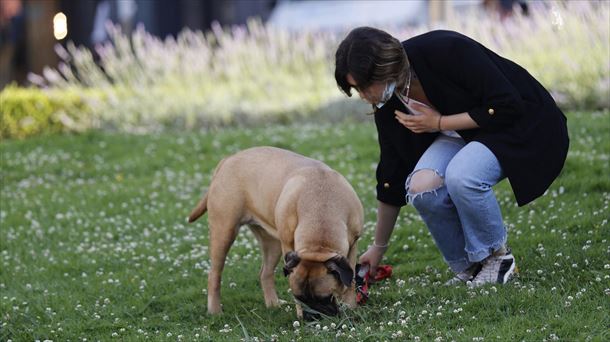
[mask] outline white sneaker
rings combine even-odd
[[[475,276],[479,273],[482,267],[481,263],[476,263],[467,269],[461,272],[455,274],[453,278],[450,279],[443,284],[446,286],[453,286],[465,283],[472,281]]]
[[[494,255],[490,256],[482,262],[482,268],[480,271],[468,285],[472,287],[475,287],[490,283],[504,284],[509,281],[513,274],[515,269],[515,260],[509,248],[504,255]]]

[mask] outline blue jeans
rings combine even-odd
[[[451,269],[457,273],[465,270],[475,263],[483,260],[505,244],[507,236],[500,209],[492,187],[504,178],[499,162],[492,152],[483,144],[476,142],[465,143],[463,139],[440,135],[421,157],[413,171],[406,180],[407,201],[412,203],[426,224],[435,242]],[[421,171],[427,171],[418,175]]]

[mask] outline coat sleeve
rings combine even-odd
[[[458,37],[453,39],[448,55],[452,56],[453,62],[445,62],[446,74],[453,83],[463,87],[467,91],[478,99],[478,105],[470,109],[468,113],[481,129],[493,131],[499,130],[519,119],[524,113],[523,101],[516,87],[509,81],[501,67],[497,64],[502,58],[471,39],[464,37]]]
[[[378,134],[378,139],[380,150],[380,157],[376,172],[376,178],[377,182],[376,191],[378,200],[384,203],[396,206],[404,206],[406,203],[406,198],[405,182],[409,173],[413,169],[413,165],[407,165],[397,150],[391,138],[392,132],[388,131],[392,126],[393,122],[387,122],[388,118],[395,121],[391,113],[379,113],[374,115]]]

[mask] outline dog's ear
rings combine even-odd
[[[295,251],[291,251],[287,253],[286,253],[284,257],[285,265],[283,269],[284,271],[284,275],[287,276],[290,274],[300,261],[301,260],[297,253]]]
[[[348,260],[342,256],[338,255],[329,259],[324,263],[327,268],[329,272],[336,276],[347,287],[351,286],[352,281],[354,277],[354,272],[350,266]]]

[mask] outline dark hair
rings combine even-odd
[[[338,46],[335,56],[335,78],[338,85],[343,92],[350,96],[352,86],[348,83],[346,78],[348,73],[353,77],[360,89],[364,89],[374,82],[397,81],[397,90],[403,90],[408,76],[409,62],[400,41],[384,31],[370,27],[359,27],[352,30]]]

